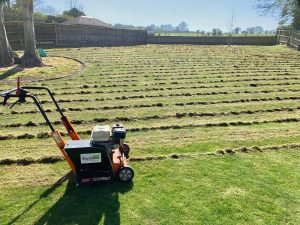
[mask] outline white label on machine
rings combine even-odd
[[[99,163],[101,163],[101,153],[93,153],[89,154],[80,154],[81,164]]]

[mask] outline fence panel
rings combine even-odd
[[[36,41],[38,47],[49,47],[62,46],[66,47],[79,46],[111,46],[132,45],[147,44],[147,32],[144,30],[131,30],[108,28],[104,28],[95,26],[79,25],[65,25],[55,24],[39,23],[35,23],[35,27]],[[9,22],[5,24],[8,38],[13,49],[17,50],[19,49],[23,49],[23,44],[24,40],[23,33],[23,22]]]
[[[299,50],[300,46],[300,31],[282,30],[277,30],[277,39],[273,36],[268,37],[264,36],[256,36],[234,37],[225,36],[215,37],[199,37],[177,36],[148,36],[146,30],[133,30],[123,29],[105,28],[93,26],[79,25],[65,25],[41,23],[35,23],[35,30],[38,47],[49,47],[62,46],[66,47],[79,46],[118,46],[125,45],[154,44],[192,44],[215,45],[225,45],[229,44],[238,45],[264,45],[285,44]],[[7,35],[13,49],[23,49],[24,38],[23,35],[23,22],[9,22],[5,24],[7,32]]]
[[[146,31],[140,30],[126,30],[110,28],[104,28],[93,26],[79,26],[61,25],[57,25],[56,38],[56,45],[71,45],[94,46],[113,46],[130,45],[147,44],[147,38]],[[140,33],[145,33],[140,37],[144,38],[136,38]]]
[[[276,43],[276,36],[255,36],[243,37],[231,36],[233,37],[227,36],[219,36],[213,37],[215,36],[206,37],[178,36],[148,36],[148,43],[151,44],[187,44],[208,45],[226,45],[230,44],[237,45],[275,45]]]
[[[300,32],[296,31],[292,31],[290,37],[289,42],[289,46],[293,48],[297,48],[295,49],[300,50]]]
[[[24,33],[23,28],[23,23],[19,22],[7,22],[9,23],[5,23],[5,25],[7,36],[11,45],[13,49],[19,49],[23,48]]]
[[[300,32],[295,30],[288,30],[284,29],[286,30],[277,30],[277,43],[280,44],[284,44],[292,48],[294,48],[298,50],[300,50]]]

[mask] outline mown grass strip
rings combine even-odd
[[[226,122],[212,123],[198,124],[176,125],[163,126],[153,127],[131,128],[126,129],[129,132],[143,132],[157,130],[161,130],[182,129],[190,128],[209,127],[218,127],[239,126],[248,126],[265,124],[274,123],[295,123],[300,122],[300,118],[286,118],[284,119],[267,120],[259,121],[252,121],[246,122],[242,121]],[[23,139],[31,139],[36,138],[43,139],[51,137],[48,133],[44,132],[43,133],[39,133],[36,135],[25,133],[20,135],[14,136],[16,135],[6,135],[0,136],[0,141],[2,140]],[[86,130],[84,131],[78,131],[77,133],[81,135],[82,134],[90,134],[92,130]],[[68,134],[64,132],[60,132],[62,136],[68,136]]]
[[[242,103],[249,102],[259,102],[276,101],[295,100],[299,100],[300,98],[300,97],[293,96],[291,97],[278,97],[280,96],[273,98],[248,98],[233,100],[212,101],[203,101],[195,102],[179,103],[175,103],[176,106],[196,105],[206,105],[223,104]]]
[[[203,81],[203,79],[201,79],[201,81],[196,80],[195,77],[192,81],[184,82],[179,82],[180,79],[175,79],[177,80],[172,82],[166,83],[168,82],[162,82],[148,83],[140,85],[142,87],[149,86],[170,85],[179,85],[200,84],[207,84],[228,83],[234,83],[247,82],[268,81],[283,81],[300,80],[300,78],[298,77],[281,77],[279,78],[270,77],[266,78],[260,78],[244,79],[224,80],[224,79],[209,81]],[[125,84],[121,81],[117,83],[119,84],[109,85],[85,85],[74,87],[74,89],[83,89],[85,90],[91,88],[98,88],[117,87],[122,87],[137,86],[135,83]],[[62,88],[54,88],[53,91],[62,90],[69,90],[69,88],[64,87]]]
[[[72,120],[71,123],[74,124],[88,124],[96,122],[96,123],[111,122],[117,121],[128,122],[136,121],[157,120],[172,118],[180,118],[189,117],[193,118],[198,117],[213,117],[233,115],[235,116],[240,115],[252,115],[264,113],[279,112],[292,112],[300,110],[300,106],[298,107],[275,108],[260,110],[262,109],[254,110],[231,111],[227,112],[208,112],[202,113],[194,112],[182,113],[178,113],[170,115],[158,115],[139,117],[124,117],[102,118],[95,118],[91,120]],[[20,123],[10,124],[0,126],[0,128],[15,127],[22,127],[20,126],[30,127],[45,126],[45,123],[37,123],[30,121],[24,124]],[[51,122],[54,124],[61,124],[60,120]],[[86,111],[88,110],[83,110]]]
[[[190,96],[202,96],[219,95],[240,94],[249,94],[254,93],[252,94],[267,93],[280,93],[295,92],[299,92],[300,90],[300,89],[285,89],[269,90],[265,90],[261,89],[261,90],[252,91],[248,90],[240,91],[213,91],[209,92],[185,93],[177,93],[153,95],[128,95],[116,96],[112,98],[97,98],[93,100],[99,101],[118,100],[136,99],[141,98],[148,98],[169,97]],[[72,93],[72,95],[87,95],[94,94],[87,91],[80,91],[77,93]],[[64,96],[67,94],[65,93],[52,93],[56,96]],[[42,93],[40,93],[39,96],[44,96],[48,94]]]
[[[288,97],[284,97],[276,96],[278,97],[270,98],[245,98],[233,100],[211,101],[188,102],[181,102],[173,104],[176,106],[197,105],[207,105],[228,104],[239,103],[260,102],[278,101],[293,100],[299,100],[300,98],[300,97],[294,96]],[[168,104],[164,104],[159,102],[160,103],[150,104],[131,105],[115,106],[91,107],[81,108],[72,108],[74,107],[66,108],[62,108],[63,111],[75,111],[96,110],[104,110],[121,109],[140,108],[161,107],[165,107],[169,106]],[[82,102],[103,101],[103,99],[98,99],[94,100],[88,99],[60,99],[62,100],[57,100],[58,103],[63,103]],[[52,103],[53,102],[46,100],[41,101],[42,104],[48,103]],[[38,112],[35,110],[30,111],[33,113]],[[26,103],[29,104],[33,104],[31,103]]]
[[[300,144],[285,144],[283,145],[264,146],[258,147],[260,146],[246,147],[242,147],[235,149],[229,149],[229,148],[221,150],[217,150],[212,152],[206,152],[178,154],[164,155],[155,156],[139,157],[134,157],[130,158],[130,162],[139,162],[152,161],[169,159],[190,158],[202,156],[214,156],[231,155],[239,153],[255,153],[267,151],[276,151],[290,149],[296,149],[300,148]],[[20,159],[11,159],[9,158],[0,160],[0,165],[10,166],[11,165],[16,165],[25,166],[33,164],[52,164],[63,161],[65,160],[63,156],[46,156],[41,158],[35,159],[31,157],[24,158]]]
[[[78,94],[82,95],[87,94],[102,94],[123,93],[130,93],[143,92],[164,91],[182,90],[199,89],[210,89],[231,88],[239,88],[254,87],[283,86],[288,86],[299,85],[300,83],[300,82],[284,82],[282,83],[265,83],[261,84],[253,83],[248,83],[244,85],[228,85],[226,86],[222,85],[218,85],[202,86],[204,85],[196,86],[190,86],[170,87],[153,88],[135,89],[125,89],[105,90],[87,91],[81,90],[82,91],[77,91],[71,92],[73,91],[63,92],[57,92],[53,91],[54,95],[69,95]],[[129,85],[134,87],[136,85]]]

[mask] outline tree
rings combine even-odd
[[[293,15],[294,15],[292,26],[296,29],[300,30],[300,0],[298,0],[295,7]]]
[[[45,0],[33,0],[33,5],[34,11],[37,11],[42,8],[45,2]]]
[[[281,25],[286,24],[291,24],[293,28],[298,29],[300,29],[300,0],[255,0],[257,1],[256,5],[258,10],[263,14],[266,14],[279,15],[280,19],[280,23]]]
[[[68,9],[72,9],[75,8],[81,10],[79,11],[83,11],[84,7],[83,6],[79,0],[69,0],[70,8]]]
[[[74,18],[81,16],[85,16],[85,13],[83,11],[84,7],[83,6],[80,2],[79,0],[69,0],[69,4],[70,4],[69,10],[64,11],[63,14]]]
[[[222,35],[222,31],[218,28],[213,28],[212,33],[213,36]]]
[[[263,34],[264,32],[264,31],[263,27],[259,26],[255,26],[257,27],[254,27],[254,33],[257,34]]]
[[[27,67],[44,66],[41,59],[38,54],[36,48],[36,41],[34,29],[33,14],[33,0],[24,0],[22,1],[23,11],[23,16],[24,36],[24,54],[21,59],[22,61],[22,65],[23,67]]]
[[[56,11],[57,10],[53,7],[48,5],[43,6],[45,5],[43,5],[34,10],[35,12],[39,12],[44,14],[53,16],[57,14]]]
[[[147,30],[150,31],[155,31],[159,29],[155,24],[150,24],[152,25],[147,26]]]
[[[74,18],[81,16],[85,16],[85,13],[82,11],[76,8],[70,8],[72,9],[63,12],[63,14]]]
[[[55,13],[55,9],[50,6],[44,5],[45,0],[34,0],[33,2],[34,4],[33,9],[34,7],[34,12],[33,16],[35,22],[46,22],[49,14],[54,15]],[[5,21],[22,21],[23,19],[23,0],[13,0],[10,2],[14,3],[9,5],[9,7],[5,7]]]
[[[239,27],[235,27],[233,30],[234,35],[235,34],[239,34],[241,32],[241,28]]]
[[[189,30],[187,23],[183,21],[184,22],[182,22],[177,26],[177,30],[180,32],[188,32]]]
[[[0,48],[0,66],[6,67],[4,66],[12,66],[10,65],[14,64],[14,59],[16,56],[16,55],[12,50],[7,37],[6,30],[4,24],[4,5],[10,2],[6,0],[0,0]]]
[[[255,27],[251,27],[246,29],[247,33],[252,34],[261,34],[265,31],[264,30],[261,26],[257,26]]]
[[[167,32],[171,32],[177,29],[175,28],[170,24],[162,24],[161,26],[160,24],[159,30],[162,31]]]
[[[254,34],[255,32],[255,28],[253,27],[249,27],[251,28],[247,28],[246,30],[248,34]]]

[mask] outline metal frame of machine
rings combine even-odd
[[[67,116],[65,116],[50,90],[46,87],[20,86],[20,79],[18,78],[16,88],[0,93],[0,97],[4,97],[3,105],[6,105],[9,98],[15,98],[19,99],[11,106],[11,108],[17,103],[25,103],[27,98],[32,99],[45,120],[51,131],[51,137],[53,138],[70,167],[76,177],[78,183],[106,182],[115,180],[116,178],[123,182],[131,181],[134,175],[133,169],[128,165],[128,161],[130,148],[125,142],[126,131],[122,125],[118,124],[114,124],[108,140],[98,142],[93,140],[81,140]],[[36,96],[30,93],[29,90],[38,90],[47,91],[61,117],[61,120],[66,129],[71,141],[66,142],[59,131],[54,128],[47,115],[41,103]]]

